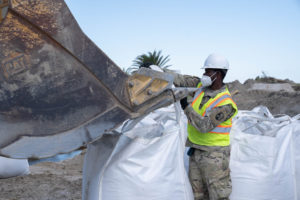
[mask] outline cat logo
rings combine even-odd
[[[18,53],[14,55],[9,57],[9,58],[3,60],[1,64],[1,66],[4,75],[7,80],[11,78],[13,76],[21,73],[27,70],[28,68],[28,60],[29,62],[28,56]]]

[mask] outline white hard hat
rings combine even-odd
[[[229,64],[228,60],[224,57],[220,55],[216,54],[210,54],[207,58],[204,63],[204,67],[203,65],[202,69],[207,69],[211,68],[216,69],[221,69],[228,70],[229,68]]]

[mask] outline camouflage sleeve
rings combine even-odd
[[[235,111],[235,110],[232,105],[228,104],[229,105],[220,106],[213,109],[204,116],[199,115],[196,111],[195,112],[191,106],[188,106],[184,111],[189,121],[199,132],[204,133],[211,131],[221,123],[229,119],[234,115]]]
[[[198,83],[200,82],[200,78],[195,76],[186,75],[182,75],[175,72],[171,70],[165,69],[164,70],[165,72],[173,75],[174,79],[174,85],[177,87],[197,87]]]

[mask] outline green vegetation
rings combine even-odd
[[[159,51],[154,50],[153,52],[149,52],[146,54],[144,54],[137,56],[135,60],[133,60],[133,66],[138,67],[138,68],[142,66],[149,65],[156,65],[160,67],[161,68],[167,68],[171,66],[166,64],[170,61],[169,56],[169,55],[165,57],[162,55],[162,51],[161,50]]]
[[[133,62],[132,66],[131,66],[126,69],[124,68],[122,69],[125,73],[130,74],[138,69],[143,66],[145,67],[149,67],[151,65],[156,65],[163,69],[166,69],[170,67],[172,65],[167,65],[167,64],[170,60],[169,55],[165,56],[162,55],[162,51],[161,50],[159,51],[154,50],[153,52],[148,52],[148,53],[137,56],[133,61]]]

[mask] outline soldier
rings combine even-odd
[[[231,192],[231,183],[229,167],[230,149],[230,140],[229,135],[232,124],[232,119],[237,113],[238,109],[223,81],[229,67],[229,62],[223,57],[212,53],[206,60],[203,68],[205,72],[200,80],[199,78],[190,76],[176,75],[174,85],[184,87],[193,87],[197,86],[199,88],[193,98],[191,103],[188,103],[187,98],[181,100],[181,105],[188,119],[188,138],[186,144],[189,148],[188,155],[190,156],[189,165],[189,177],[193,190],[195,200],[206,199],[214,200],[219,199],[228,199]]]

